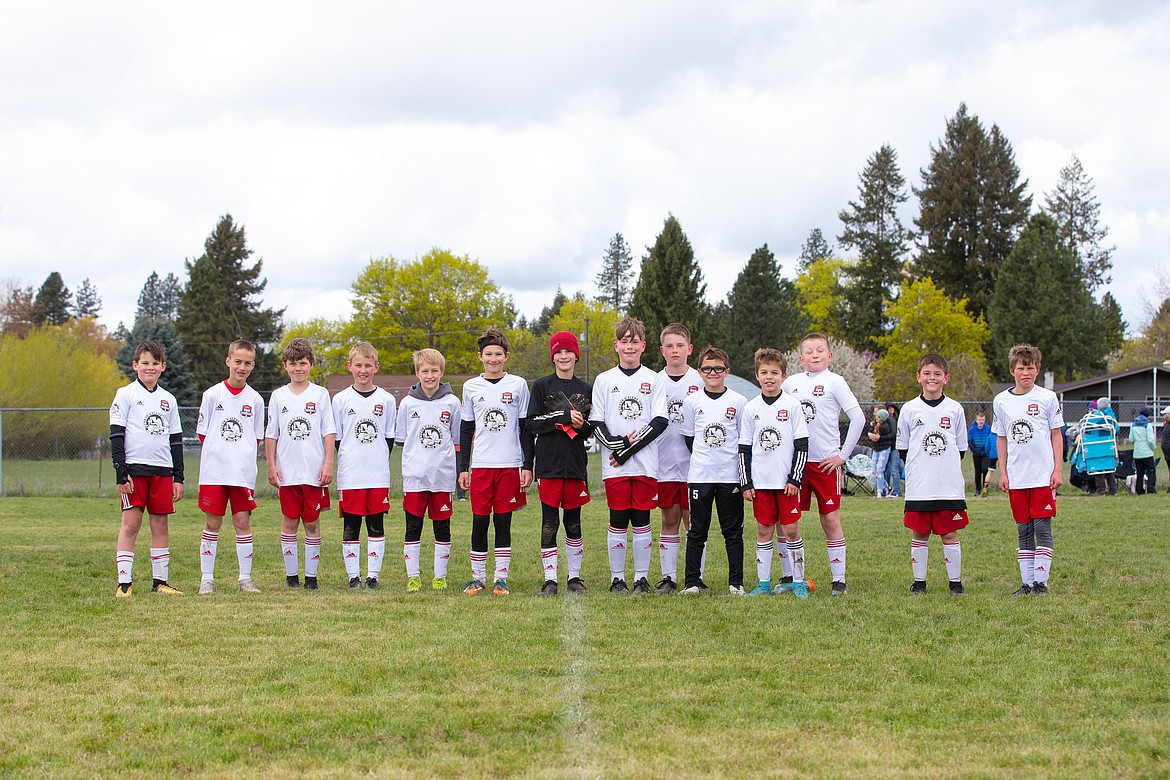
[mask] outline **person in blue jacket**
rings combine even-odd
[[[977,413],[974,421],[970,426],[967,433],[968,447],[972,455],[974,470],[974,476],[975,494],[983,497],[987,497],[987,478],[990,462],[995,456],[993,437],[991,426],[987,424],[986,415],[982,413]]]

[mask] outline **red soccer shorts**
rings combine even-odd
[[[811,510],[811,499],[814,494],[817,498],[818,512],[824,516],[840,509],[841,500],[843,473],[841,469],[829,472],[821,472],[819,463],[808,463],[804,471],[800,492],[800,508],[804,511]]]
[[[470,496],[473,514],[484,515],[495,513],[509,513],[523,508],[526,504],[526,497],[520,488],[518,467],[506,468],[473,468],[471,472],[471,487]]]
[[[657,485],[658,493],[658,508],[667,508],[679,505],[683,511],[689,510],[689,500],[687,482],[665,482],[659,481]]]
[[[1026,523],[1034,519],[1052,518],[1056,516],[1056,499],[1054,491],[1048,486],[1016,489],[1009,488],[1009,499],[1014,519],[1018,523]]]
[[[232,514],[254,511],[257,507],[252,489],[239,486],[211,485],[199,485],[197,504],[199,509],[208,514],[220,516],[224,516],[230,501]]]
[[[389,487],[384,487],[339,490],[339,517],[349,514],[365,516],[386,513],[389,508]]]
[[[608,508],[618,511],[623,511],[633,509],[649,511],[656,508],[658,502],[657,481],[647,476],[630,476],[628,477],[614,477],[604,480]]]
[[[279,498],[282,515],[287,518],[300,519],[306,522],[317,522],[323,510],[328,509],[330,505],[330,495],[327,487],[311,485],[292,485],[279,487]]]
[[[121,503],[123,512],[133,508],[144,509],[148,514],[157,515],[169,515],[174,513],[173,490],[173,478],[169,476],[131,476],[133,487],[133,492],[126,494],[121,494]]]
[[[547,478],[540,478],[538,484],[540,500],[545,505],[567,509],[575,509],[583,506],[591,500],[585,481],[573,479]]]
[[[966,510],[951,509],[922,512],[908,510],[904,512],[904,525],[911,530],[919,534],[926,535],[933,533],[942,536],[959,530],[967,526],[969,522]]]
[[[798,522],[801,516],[800,500],[799,495],[789,495],[783,490],[756,489],[752,506],[754,516],[759,525],[772,526],[778,522],[782,525],[787,525]]]
[[[403,508],[406,513],[420,518],[428,515],[432,521],[449,520],[453,513],[451,494],[442,492],[420,491],[416,492],[406,492],[403,497]]]

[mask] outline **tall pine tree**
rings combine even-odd
[[[160,278],[157,272],[152,271],[145,282],[138,298],[136,320],[149,319],[173,322],[177,320],[180,300],[183,288],[178,278],[172,272]]]
[[[824,237],[822,231],[818,228],[813,228],[801,249],[798,260],[797,269],[798,274],[804,273],[812,263],[829,258],[833,255],[834,250]]]
[[[35,325],[62,325],[70,319],[72,304],[70,291],[65,285],[62,277],[58,271],[52,271],[39,289],[34,300],[34,313],[33,317]]]
[[[193,262],[186,262],[189,279],[180,298],[177,331],[190,359],[197,387],[204,388],[226,377],[225,358],[228,344],[235,339],[247,339],[257,345],[257,367],[253,375],[255,386],[267,390],[279,381],[279,365],[267,349],[279,340],[283,310],[263,309],[260,297],[267,285],[262,275],[262,261],[246,265],[253,252],[247,245],[244,227],[234,223],[231,214],[223,216],[205,242],[203,255]]]
[[[756,250],[741,271],[728,294],[726,304],[720,304],[715,314],[718,343],[728,353],[733,373],[747,377],[754,376],[753,358],[756,348],[767,346],[786,352],[796,345],[807,327],[807,320],[801,307],[796,289],[790,280],[782,278],[774,255],[765,244]]]
[[[89,278],[85,278],[75,295],[72,311],[74,316],[79,319],[87,317],[96,318],[100,313],[102,306],[102,302],[96,286],[92,284]]]
[[[603,258],[603,267],[594,279],[599,292],[597,299],[607,303],[616,311],[623,312],[628,308],[632,291],[634,274],[633,261],[629,246],[620,232],[612,237]]]
[[[1055,220],[1059,227],[1061,236],[1076,252],[1083,276],[1090,291],[1095,291],[1101,286],[1111,282],[1112,256],[1116,246],[1102,246],[1109,233],[1108,227],[1102,226],[1100,220],[1101,207],[1095,195],[1095,183],[1086,173],[1079,158],[1074,154],[1068,164],[1060,170],[1058,182],[1054,190],[1045,195],[1044,211]]]
[[[630,313],[645,323],[648,353],[656,353],[661,329],[670,322],[680,322],[687,326],[698,349],[703,348],[711,337],[709,330],[710,308],[705,299],[706,289],[701,268],[695,259],[693,249],[676,217],[669,215],[662,230],[642,260],[639,278],[632,295]]]

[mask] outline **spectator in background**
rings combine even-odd
[[[981,412],[976,414],[974,422],[970,426],[967,433],[968,446],[972,456],[974,472],[974,484],[975,494],[983,497],[987,497],[987,477],[989,469],[990,454],[993,450],[991,427],[987,424],[986,415]]]
[[[1162,411],[1163,423],[1160,442],[1164,461],[1167,465],[1168,469],[1168,480],[1170,480],[1170,406],[1166,406]],[[1166,492],[1170,492],[1170,487],[1168,487]]]
[[[895,446],[890,449],[890,457],[886,469],[886,477],[889,488],[889,494],[893,497],[901,497],[904,466],[900,453]],[[897,405],[893,403],[887,403],[886,408],[890,416],[889,422],[896,435],[899,413]]]
[[[877,484],[877,498],[887,498],[889,486],[886,477],[886,468],[894,442],[895,430],[890,422],[890,414],[885,408],[879,405],[874,408],[870,429],[867,435],[874,453],[873,468]]]
[[[1155,436],[1149,418],[1152,412],[1149,407],[1141,407],[1131,426],[1128,439],[1133,445],[1133,458],[1136,475],[1134,492],[1138,495],[1156,492],[1156,478],[1154,454],[1155,450]]]

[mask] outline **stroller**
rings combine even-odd
[[[1080,466],[1079,470],[1089,477],[1100,474],[1111,474],[1116,471],[1118,464],[1118,454],[1116,442],[1117,429],[1110,417],[1098,411],[1091,411],[1080,420],[1078,427],[1079,433],[1072,457],[1074,468]]]

